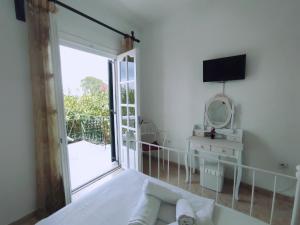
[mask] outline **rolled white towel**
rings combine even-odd
[[[178,223],[178,225],[194,225],[195,221],[195,215],[192,207],[189,202],[185,199],[181,199],[177,201],[176,208],[176,219]]]
[[[143,194],[139,200],[139,201],[133,212],[133,213],[128,223],[128,225],[154,225],[157,219],[158,214],[159,212],[161,201],[158,199],[150,195],[144,194]]]
[[[159,199],[164,202],[168,203],[173,204],[175,205],[177,201],[181,198],[181,195],[178,193],[174,191],[159,184],[149,180],[146,180],[144,184],[144,192],[149,195],[153,196]]]

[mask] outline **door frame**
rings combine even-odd
[[[49,14],[50,20],[50,37],[52,54],[52,58],[55,87],[55,94],[57,107],[58,121],[57,120],[59,130],[59,134],[60,140],[59,139],[60,147],[60,153],[61,159],[60,163],[63,180],[65,194],[65,198],[66,204],[70,204],[72,200],[71,189],[70,175],[69,162],[69,158],[67,152],[67,133],[65,125],[64,109],[63,94],[62,80],[61,71],[60,54],[59,47],[59,38],[57,25],[55,16]]]
[[[118,132],[118,130],[116,130],[117,126],[116,121],[117,117],[116,116],[116,108],[115,93],[115,89],[116,85],[114,81],[114,75],[116,74],[114,68],[114,60],[110,60],[112,59],[108,60],[108,73],[109,79],[108,77],[109,83],[109,101],[110,121],[110,125],[111,123],[110,129],[111,137],[114,137],[112,138],[111,139],[111,158],[112,162],[117,161],[119,165],[119,157],[118,159],[119,154],[117,152],[117,143],[116,136],[117,138],[116,132]]]
[[[63,90],[62,76],[60,56],[60,51],[59,47],[62,45],[87,52],[109,58],[111,60],[114,62],[117,58],[117,53],[112,50],[107,49],[94,43],[92,43],[77,36],[58,31],[56,19],[55,15],[50,14],[50,40],[51,44],[52,58],[55,87],[55,93],[57,108],[59,133],[59,137],[61,161],[60,163],[64,186],[66,204],[72,203],[72,193],[70,175],[70,169],[69,165],[67,133],[66,127]],[[116,99],[117,99],[117,73],[113,65],[114,72],[113,77],[113,92],[114,102],[113,102],[115,111],[117,111],[118,107]],[[119,161],[119,152],[118,148],[119,144],[118,133],[118,128],[117,123],[118,119],[116,113],[114,113],[115,145],[117,148],[116,153],[117,161]]]

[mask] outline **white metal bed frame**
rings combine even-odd
[[[237,168],[239,167],[243,169],[246,169],[252,172],[252,176],[251,201],[250,205],[249,216],[253,217],[253,209],[255,185],[255,177],[257,173],[267,174],[274,177],[273,193],[271,211],[269,222],[268,224],[273,225],[273,220],[274,212],[277,190],[277,180],[279,177],[288,179],[296,182],[296,187],[294,199],[294,203],[292,216],[290,225],[300,225],[300,164],[296,168],[296,176],[291,176],[258,168],[253,167],[217,159],[214,158],[219,168],[221,163],[225,165],[233,167],[234,171],[234,181],[232,199],[232,203],[231,208],[235,210],[234,206],[235,202],[234,195],[235,191],[236,173]],[[170,180],[170,153],[177,155],[177,162],[172,161],[177,164],[178,169],[177,174],[177,184],[180,185],[180,169],[183,164],[181,164],[181,159],[186,156],[189,157],[189,174],[191,178],[192,168],[191,162],[192,157],[204,158],[192,152],[188,153],[184,151],[173,148],[155,145],[150,143],[134,140],[127,140],[127,167],[132,169],[131,165],[132,159],[128,156],[130,156],[129,151],[134,151],[139,154],[134,154],[133,164],[134,164],[133,168],[142,172],[143,165],[142,164],[143,151],[141,145],[148,145],[150,150],[151,146],[158,148],[157,155],[157,159],[152,159],[151,151],[147,151],[149,159],[149,174],[151,177],[152,171],[152,160],[157,160],[157,179],[160,179],[160,151],[167,152],[167,182],[171,181]],[[218,201],[218,192],[216,192],[216,204]],[[191,189],[191,179],[189,179],[189,189]],[[217,178],[217,187],[219,184]]]

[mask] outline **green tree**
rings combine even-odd
[[[90,94],[94,94],[99,93],[101,92],[101,88],[104,84],[105,85],[103,81],[94,77],[90,76],[88,76],[82,80],[80,85],[82,90],[85,95]]]
[[[101,126],[105,136],[106,141],[109,136],[109,119],[107,119],[109,116],[109,99],[107,89],[107,85],[101,80],[94,77],[89,76],[81,80],[81,88],[83,92],[83,96],[73,96],[69,94],[64,96],[65,114],[67,122],[67,129],[68,135],[74,137],[75,133],[78,134],[83,133],[82,131],[84,124],[88,124],[89,121],[98,121],[102,118],[102,124]]]

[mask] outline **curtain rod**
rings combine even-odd
[[[58,5],[75,13],[76,14],[81,16],[104,27],[123,36],[125,37],[129,37],[134,41],[139,43],[140,41],[139,39],[135,38],[134,33],[135,32],[131,31],[131,35],[125,33],[114,28],[113,27],[106,24],[84,13],[62,2],[58,0],[48,0]]]
[[[134,41],[139,43],[140,41],[139,39],[135,38],[134,33],[135,32],[131,31],[131,35],[127,34],[116,29],[84,13],[77,10],[72,7],[61,2],[57,0],[47,0],[61,6],[62,7],[67,9],[85,18],[102,26],[125,37],[129,37]],[[23,21],[24,23],[26,19],[25,16],[25,0],[14,0],[15,5],[16,17],[17,19]]]
[[[106,24],[84,13],[62,2],[58,0],[48,0],[58,5],[75,13],[85,18],[102,26],[125,37],[129,37],[134,41],[139,43],[140,41],[139,39],[135,38],[134,33],[135,32],[131,31],[131,35],[125,33],[114,28],[113,27]]]

